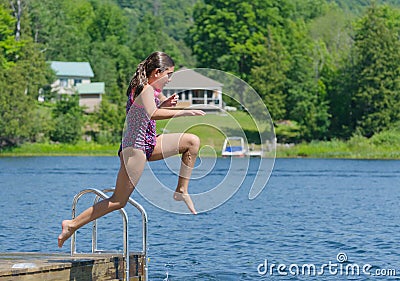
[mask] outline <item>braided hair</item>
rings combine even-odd
[[[129,98],[133,93],[133,100],[140,94],[144,87],[144,86],[148,84],[148,78],[154,70],[158,68],[159,72],[163,72],[168,68],[174,66],[174,62],[171,57],[166,54],[162,52],[155,52],[150,54],[147,58],[138,65],[136,71],[133,76],[130,82],[126,93]]]

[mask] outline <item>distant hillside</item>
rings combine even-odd
[[[328,2],[334,2],[338,4],[341,8],[345,10],[349,10],[357,13],[362,12],[363,8],[370,5],[373,2],[380,4],[388,4],[400,7],[400,0],[328,0]]]
[[[144,0],[140,1],[124,0],[112,0],[115,2],[122,8],[126,10],[130,16],[133,25],[134,27],[145,14],[150,14],[154,16],[164,24],[163,31],[178,41],[184,39],[188,27],[192,25],[192,14],[194,5],[199,0]]]

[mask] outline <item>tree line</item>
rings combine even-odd
[[[232,73],[249,83],[259,94],[267,106],[274,121],[279,141],[290,142],[337,139],[347,139],[355,133],[369,137],[375,133],[399,127],[400,111],[399,71],[400,67],[400,10],[392,5],[397,1],[297,0],[254,0],[250,1],[236,0],[151,0],[143,1],[119,0],[0,0],[0,147],[14,146],[26,141],[37,142],[44,141],[77,142],[82,136],[83,130],[95,131],[94,137],[97,142],[119,142],[124,120],[125,90],[138,63],[155,50],[165,51],[173,57],[178,66],[214,68]],[[95,81],[103,81],[106,85],[106,93],[98,111],[90,115],[83,114],[76,97],[59,97],[55,103],[49,87],[55,76],[46,62],[54,60],[65,61],[89,61],[95,73]],[[46,95],[46,103],[36,102],[40,91]],[[227,99],[228,104],[235,102]]]

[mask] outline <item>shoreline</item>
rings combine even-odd
[[[400,160],[400,157],[390,157],[378,155],[367,156],[355,155],[347,155],[349,156],[342,155],[338,156],[320,155],[281,155],[278,152],[275,159],[319,159],[356,160]],[[11,158],[34,157],[116,157],[117,159],[118,155],[117,154],[101,153],[75,153],[57,152],[55,153],[0,153],[0,158]],[[204,155],[200,158],[209,158],[214,157],[214,155]],[[229,158],[218,155],[217,158]],[[256,157],[242,157],[245,158],[258,158]],[[267,156],[262,158],[268,158]]]
[[[275,158],[299,158],[322,159],[344,159],[387,160],[400,160],[400,148],[396,146],[386,146],[362,145],[350,147],[345,145],[338,145],[333,142],[322,142],[318,144],[314,143],[304,143],[288,147],[278,146],[276,149]],[[70,157],[74,156],[81,157],[91,157],[95,156],[102,157],[118,157],[117,152],[120,144],[102,144],[81,142],[77,144],[51,144],[27,143],[17,147],[0,152],[0,158],[9,157],[65,157]],[[200,152],[200,157],[215,157],[215,153],[205,153]],[[219,152],[216,157],[222,157]]]

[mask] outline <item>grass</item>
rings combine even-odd
[[[259,143],[259,135],[256,123],[253,121],[252,117],[245,113],[239,111],[237,112],[231,112],[227,114],[209,114],[202,116],[188,117],[157,121],[158,133],[164,132],[169,133],[177,133],[186,132],[195,134],[200,138],[202,147],[206,146],[209,149],[204,149],[201,154],[205,156],[217,155],[220,156],[225,138],[229,136],[241,136],[248,140],[249,143]],[[255,145],[256,150],[260,145]],[[258,124],[262,126],[266,124]]]
[[[348,141],[335,140],[329,141],[315,141],[308,143],[302,143],[292,146],[278,145],[276,153],[278,158],[295,158],[299,157],[320,158],[339,158],[362,159],[400,159],[400,131],[387,131],[375,135],[369,139],[359,136],[354,136]],[[201,152],[201,156],[209,156],[220,155],[225,136],[247,136],[249,143],[253,142],[257,143],[257,137],[258,131],[254,122],[249,115],[243,112],[233,112],[227,115],[215,114],[208,114],[205,116],[187,117],[157,121],[157,127],[158,133],[175,133],[188,132],[193,133],[200,137],[203,148]],[[0,151],[0,156],[72,156],[76,155],[89,156],[115,156],[120,144],[99,144],[92,142],[86,142],[82,141],[75,145],[67,144],[35,143],[27,143],[9,150]]]
[[[119,146],[118,144],[112,144],[102,145],[91,142],[92,143],[84,142],[83,141],[76,144],[63,144],[41,143],[27,143],[15,148],[11,150],[1,151],[0,156],[106,156],[117,155],[117,153]]]
[[[312,158],[335,158],[358,159],[400,159],[400,143],[394,144],[377,144],[369,139],[358,137],[354,137],[348,141],[343,141],[335,140],[323,142],[321,141],[315,141],[308,143],[301,143],[291,147],[279,146],[277,148],[277,157],[282,158],[307,157]]]
[[[230,115],[208,114],[205,116],[199,116],[178,118],[166,120],[161,120],[157,121],[157,133],[176,133],[189,132],[197,135],[201,140],[202,146],[210,147],[214,148],[217,155],[221,155],[221,150],[226,136],[238,135],[243,136],[246,134],[251,134],[257,133],[256,125],[248,114],[241,112],[234,112]],[[92,142],[86,142],[82,141],[74,145],[70,144],[38,143],[27,143],[9,150],[0,151],[0,156],[49,156],[47,155],[62,156],[80,155],[87,156],[115,156],[120,144],[108,144],[102,145]],[[202,149],[202,156],[210,156],[215,155],[211,149]]]

